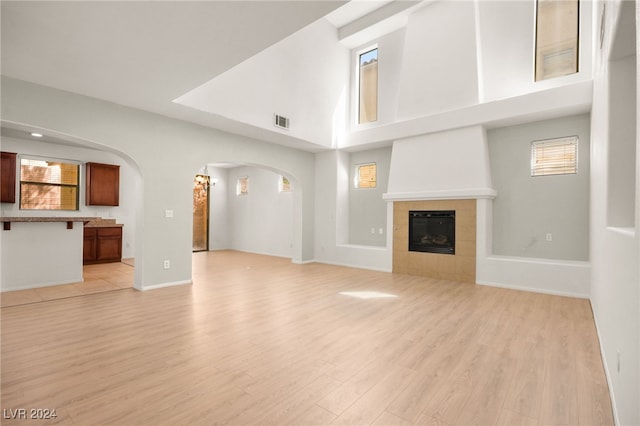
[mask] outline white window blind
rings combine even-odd
[[[20,172],[20,209],[49,210],[78,210],[79,170],[78,164],[22,158]]]
[[[375,188],[377,181],[377,170],[376,163],[371,163],[367,164],[363,164],[356,166],[355,181],[355,188]]]
[[[531,149],[531,176],[545,176],[550,175],[573,174],[577,174],[577,160],[578,136],[570,136],[561,138],[537,141],[532,142]]]

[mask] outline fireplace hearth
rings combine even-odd
[[[409,214],[409,251],[448,254],[455,254],[455,210],[418,211],[412,210]]]

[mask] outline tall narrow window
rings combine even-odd
[[[369,163],[367,164],[362,164],[356,166],[354,183],[356,188],[375,188],[377,181],[377,170],[376,163]]]
[[[537,0],[536,27],[536,59],[535,80],[538,81],[570,74],[578,72],[579,0]]]
[[[49,210],[78,210],[79,165],[78,164],[22,158],[20,172],[20,209]]]
[[[532,142],[531,157],[531,176],[539,176],[569,174],[577,174],[577,160],[578,136],[570,136],[561,138],[537,141]]]
[[[359,124],[377,121],[378,85],[378,49],[376,48],[359,55]]]

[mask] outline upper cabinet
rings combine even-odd
[[[86,205],[119,206],[119,170],[120,166],[116,165],[103,164],[99,163],[86,163]]]
[[[15,198],[16,190],[15,192],[16,176],[16,153],[4,152],[0,153],[1,158],[0,171],[0,201],[3,203],[15,203]]]

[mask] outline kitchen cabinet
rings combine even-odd
[[[0,166],[0,201],[3,203],[15,203],[16,185],[16,153],[2,152],[0,154],[1,161]]]
[[[120,181],[119,176],[120,166],[114,165],[88,162],[86,165],[86,205],[111,206],[119,206],[119,189]]]
[[[120,262],[122,257],[122,226],[112,227],[87,227],[84,228],[83,259],[83,264]]]

